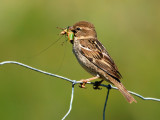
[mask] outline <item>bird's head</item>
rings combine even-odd
[[[74,38],[76,37],[78,39],[93,38],[97,37],[97,36],[94,25],[89,22],[85,21],[80,21],[76,23],[72,26],[70,26],[65,29],[61,32],[61,35],[67,34],[68,38],[71,43],[73,43]]]

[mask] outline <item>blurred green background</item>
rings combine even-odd
[[[159,71],[160,63],[160,1],[156,0],[149,1],[145,0],[120,0],[100,0],[96,1],[90,0],[83,0],[79,1],[73,0],[66,0],[62,1],[58,0],[0,0],[0,61],[12,60],[21,62],[46,71],[64,76],[73,79],[78,80],[91,77],[92,76],[82,69],[72,53],[72,45],[66,41],[65,37],[61,38],[58,42],[41,54],[37,54],[61,37],[59,35],[60,30],[55,27],[64,27],[73,25],[76,21],[84,20],[92,22],[96,27],[98,38],[105,46],[116,63],[123,77],[122,81],[126,88],[147,97],[153,97],[160,98],[160,75]],[[11,64],[0,66],[0,120],[59,120],[65,115],[68,110],[69,106],[71,90],[71,84],[63,80],[48,76]],[[151,101],[144,101],[136,97],[135,97],[138,103],[128,104],[121,94],[115,90],[111,90],[107,107],[106,116],[108,120],[160,120],[160,103]],[[87,89],[81,89],[76,85],[72,111],[66,119],[67,120],[102,120],[102,115],[105,98],[107,90],[104,88],[101,90],[93,90],[91,85],[87,85]]]

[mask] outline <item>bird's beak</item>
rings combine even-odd
[[[72,27],[69,26],[63,30],[60,34],[61,35],[67,35],[68,36],[68,40],[73,44],[74,36],[73,27],[71,26]]]
[[[74,30],[73,26],[68,26],[68,28],[70,31],[74,31]]]

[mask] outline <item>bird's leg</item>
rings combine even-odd
[[[95,81],[93,88],[93,89],[97,90],[98,88],[100,90],[102,88],[99,87],[100,85],[104,80],[100,80],[102,81]]]
[[[81,85],[80,86],[81,88],[85,88],[85,84],[88,82],[99,78],[99,75],[97,75],[97,76],[83,80],[79,80],[84,83],[80,83]]]

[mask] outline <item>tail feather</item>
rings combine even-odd
[[[118,89],[130,104],[131,103],[134,101],[136,104],[137,102],[131,95],[123,85],[123,84],[113,79],[112,79],[111,83],[112,82]]]

